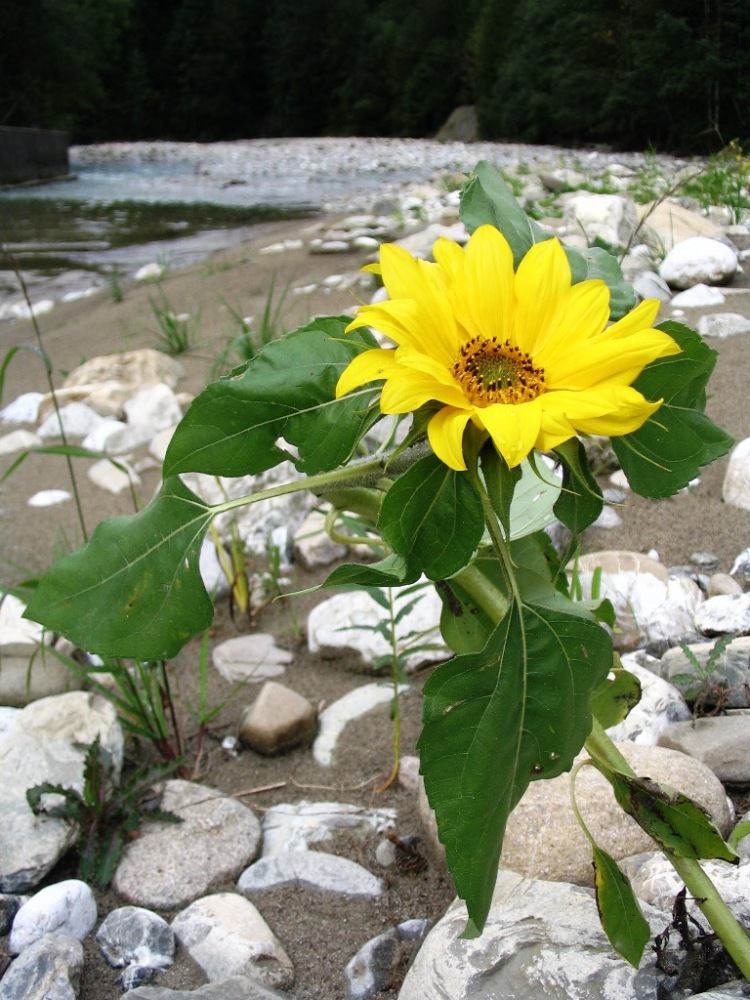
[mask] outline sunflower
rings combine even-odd
[[[510,468],[519,465],[534,448],[546,452],[579,434],[614,436],[636,431],[662,403],[649,401],[631,385],[645,366],[657,358],[681,351],[669,334],[652,328],[660,304],[648,299],[609,327],[609,289],[602,280],[591,279],[572,284],[570,266],[560,242],[553,238],[533,245],[514,272],[512,250],[503,235],[491,225],[478,227],[465,247],[441,237],[433,248],[435,263],[417,259],[395,244],[381,246],[379,267],[389,300],[360,307],[347,332],[367,325],[390,338],[398,346],[361,352],[344,370],[337,384],[337,398],[367,383],[384,380],[379,404],[383,413],[406,414],[430,402],[441,404],[428,423],[428,439],[437,457],[455,471],[466,470],[461,440],[469,422],[489,437]]]

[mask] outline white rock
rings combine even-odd
[[[293,549],[295,561],[308,570],[322,566],[326,566],[345,557],[347,550],[346,546],[333,541],[325,530],[325,513],[317,509],[311,511],[294,534]]]
[[[701,308],[724,304],[726,300],[724,294],[717,288],[701,282],[671,297],[671,305],[675,310],[687,308]]]
[[[589,244],[598,238],[613,246],[624,246],[628,244],[638,224],[637,212],[633,200],[618,195],[596,194],[574,194],[565,199],[563,219],[565,225],[573,232],[582,232]]]
[[[83,441],[82,446],[92,451],[113,455],[122,455],[137,448],[151,437],[147,434],[139,433],[130,426],[119,420],[109,417],[104,419]]]
[[[696,236],[683,241],[671,249],[660,266],[660,274],[672,288],[685,289],[700,283],[719,285],[728,283],[737,271],[738,263],[736,251],[722,242],[701,236]]]
[[[210,983],[238,975],[250,975],[266,986],[283,990],[291,987],[295,978],[292,963],[278,939],[272,932],[255,906],[242,896],[234,893],[221,893],[199,899],[177,915],[171,925],[178,940],[202,969]]]
[[[215,546],[210,538],[205,538],[202,542],[199,559],[199,569],[203,583],[208,594],[213,597],[227,595],[231,590],[231,586],[218,557]]]
[[[102,460],[91,465],[87,470],[87,477],[94,485],[115,495],[132,488],[138,488],[141,484],[141,480],[137,473],[121,458],[117,465],[106,459]]]
[[[184,374],[184,368],[178,361],[157,350],[145,348],[117,354],[95,357],[70,372],[63,384],[65,389],[84,388],[87,396],[99,389],[106,390],[110,400],[121,405],[139,389],[146,385],[163,382],[174,388]]]
[[[174,434],[175,426],[167,427],[156,433],[150,442],[149,447],[149,452],[158,462],[163,463],[170,442]]]
[[[338,738],[347,724],[379,705],[387,703],[393,698],[393,690],[391,686],[372,683],[356,688],[334,702],[320,713],[318,721],[319,730],[313,746],[313,757],[322,766],[330,766]],[[399,685],[399,693],[407,691],[409,685]]]
[[[306,851],[286,850],[260,860],[245,870],[238,881],[238,888],[244,893],[250,894],[264,890],[289,886],[352,898],[372,899],[380,897],[386,888],[383,882],[360,865],[348,859],[320,851]]]
[[[182,417],[182,410],[171,387],[164,383],[158,383],[141,389],[122,405],[128,422],[134,430],[139,430],[146,440],[150,440],[158,432],[174,426],[179,423]]]
[[[293,661],[293,653],[276,646],[273,635],[261,633],[254,633],[227,640],[215,647],[212,656],[213,664],[222,676],[231,683],[247,681],[257,683],[284,673],[287,665]]]
[[[97,909],[93,892],[87,884],[79,880],[72,879],[50,885],[42,889],[20,908],[14,920],[9,940],[9,949],[12,954],[19,954],[47,934],[58,931],[69,935],[82,942],[94,928],[97,918]]]
[[[27,500],[27,505],[33,507],[45,507],[52,506],[69,501],[72,497],[70,493],[64,490],[58,489],[41,490],[33,495]]]
[[[0,319],[13,319],[24,320],[43,315],[51,311],[54,306],[54,301],[50,299],[43,299],[29,305],[25,302],[14,303],[3,307],[0,311]]]
[[[374,670],[376,660],[391,653],[391,644],[374,629],[388,619],[388,612],[363,590],[339,594],[322,602],[310,612],[307,625],[309,650],[331,658],[345,656],[358,655],[364,670]],[[429,585],[418,595],[402,593],[407,588],[393,589],[396,614],[405,604],[417,598],[412,609],[397,623],[397,640],[402,649],[414,635],[420,635],[420,645],[426,643],[436,647],[403,657],[408,670],[424,662],[433,662],[446,659],[450,654],[440,634],[439,625],[442,604],[435,588]]]
[[[60,422],[67,438],[83,439],[93,431],[101,422],[103,418],[83,402],[71,402],[61,408],[59,414],[53,413],[48,416],[38,429],[37,434],[43,440],[55,439],[61,437]]]
[[[39,406],[44,394],[37,392],[28,392],[19,396],[11,403],[5,406],[0,412],[0,422],[7,424],[18,424],[23,423],[36,424],[38,417]]]
[[[723,595],[710,598],[695,612],[695,626],[702,634],[710,636],[733,634],[741,636],[750,634],[750,593],[745,593],[738,595]]]
[[[20,451],[26,451],[41,445],[41,440],[33,433],[24,429],[19,429],[10,433],[0,437],[0,455],[8,455]]]
[[[620,551],[604,551],[583,556],[578,561],[581,582],[585,595],[590,597],[593,574],[598,568],[602,569],[600,596],[611,600],[614,606],[620,631],[612,637],[617,650],[626,651],[646,645],[650,642],[693,633],[694,629],[694,615],[703,598],[698,586],[686,576],[672,577],[660,563],[639,553]]]
[[[659,275],[650,270],[644,270],[635,276],[632,282],[634,290],[641,299],[654,298],[664,302],[669,301],[672,296],[668,285]]]
[[[745,438],[736,445],[730,455],[725,474],[722,490],[722,497],[725,503],[743,509],[750,510],[750,438]]]
[[[750,320],[741,314],[728,312],[730,313],[717,313],[701,316],[698,321],[697,330],[703,337],[715,337],[721,339],[739,334],[744,334],[750,332]]]
[[[134,276],[134,280],[139,281],[158,281],[163,275],[165,268],[160,264],[156,262],[152,262],[143,266],[137,270]]]

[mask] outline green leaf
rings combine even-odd
[[[505,537],[510,537],[510,527],[512,503],[516,486],[522,478],[522,470],[519,466],[511,470],[506,461],[496,450],[493,444],[487,444],[480,453],[480,465],[490,502],[500,522]]]
[[[603,500],[601,490],[591,471],[583,443],[577,438],[572,438],[555,448],[555,453],[560,459],[564,468],[562,489],[554,508],[555,516],[575,534],[579,535],[600,516],[603,506]]]
[[[516,269],[532,245],[553,237],[525,214],[498,170],[486,161],[479,161],[472,177],[464,188],[461,197],[460,216],[468,231],[472,232],[483,224],[493,225],[503,233],[512,249]],[[610,289],[610,319],[617,320],[635,306],[635,296],[631,286],[624,278],[617,260],[601,247],[592,247],[582,251],[563,246],[571,268],[572,280],[574,284],[587,279],[596,278],[603,280]]]
[[[732,862],[739,860],[733,850],[727,845],[708,814],[687,796],[665,785],[658,784],[648,778],[632,776],[613,771],[610,778],[618,802],[624,810],[636,820],[642,828],[668,852],[680,857],[699,859],[716,858]]]
[[[507,819],[532,779],[553,777],[569,768],[591,730],[590,696],[605,677],[612,662],[611,642],[606,632],[591,619],[537,606],[514,605],[496,627],[483,651],[460,655],[436,668],[424,687],[423,730],[418,743],[427,796],[436,814],[439,834],[458,893],[466,902],[471,920],[481,931],[490,906]]]
[[[659,498],[672,495],[688,485],[699,473],[700,468],[727,453],[733,444],[733,438],[715,425],[703,412],[706,404],[706,385],[715,365],[717,352],[708,346],[697,333],[677,323],[667,322],[658,327],[674,338],[683,349],[680,354],[658,359],[647,366],[634,383],[634,387],[652,402],[663,398],[663,404],[638,430],[627,435],[611,438],[612,446],[633,490],[646,498]]]
[[[345,564],[335,568],[322,585],[325,588],[350,586],[358,588],[379,587],[396,587],[415,582],[419,575],[418,571],[411,571],[402,557],[393,554],[376,563],[370,564]]]
[[[629,881],[611,856],[594,844],[593,852],[596,900],[602,926],[613,948],[635,968],[639,966],[645,947],[651,936],[650,928],[643,914]]]
[[[595,692],[592,698],[592,711],[594,716],[603,728],[607,729],[618,724],[624,720],[639,701],[641,696],[641,684],[635,676],[620,665],[615,665],[611,671],[611,675]]]
[[[537,470],[536,465],[526,460],[521,466],[521,478],[515,485],[510,512],[510,539],[517,539],[537,533],[556,521],[554,507],[560,493],[561,485],[557,475],[544,464]]]
[[[484,522],[481,502],[467,474],[453,471],[432,454],[416,463],[396,480],[384,497],[377,526],[383,538],[410,568],[417,569],[433,580],[451,577],[470,562],[482,537]]]
[[[336,468],[348,460],[365,431],[381,416],[374,404],[378,390],[365,387],[337,400],[334,393],[340,374],[356,355],[378,344],[367,330],[344,334],[348,317],[324,317],[268,345],[241,368],[209,385],[193,402],[171,440],[164,464],[164,477],[190,471],[230,477],[258,474],[291,457],[298,469],[309,475]],[[294,458],[278,444],[281,438],[298,449],[299,458]]]
[[[202,581],[198,564],[201,544],[212,515],[211,510],[176,477],[165,481],[160,492],[142,512],[100,523],[85,547],[56,563],[42,579],[26,609],[26,616],[63,635],[85,650],[105,656],[125,657],[143,661],[171,658],[190,637],[206,628],[212,620],[213,608]]]

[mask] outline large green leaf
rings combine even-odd
[[[476,167],[472,177],[462,192],[460,214],[467,229],[472,232],[482,224],[492,224],[501,231],[511,246],[516,268],[533,244],[552,238],[550,234],[526,215],[498,170],[486,161],[481,161]],[[563,246],[571,268],[573,283],[593,278],[602,279],[610,289],[610,318],[615,320],[620,318],[635,306],[635,296],[631,285],[624,279],[617,260],[603,248],[592,247],[582,251]]]
[[[335,468],[348,461],[362,436],[381,413],[373,406],[378,391],[371,386],[335,399],[335,390],[340,374],[358,353],[378,345],[368,330],[343,333],[348,317],[324,317],[270,344],[243,367],[209,385],[193,402],[172,438],[164,463],[164,477],[190,471],[233,477],[260,473],[291,457],[278,443],[281,438],[297,449],[299,457],[293,459],[300,470],[309,475]]]
[[[701,467],[726,454],[733,444],[733,438],[715,425],[703,412],[706,402],[706,385],[715,365],[717,352],[708,346],[698,334],[686,327],[672,321],[658,326],[677,341],[682,349],[681,353],[656,360],[646,367],[633,385],[650,401],[664,400],[660,408],[636,431],[626,435],[612,438],[612,446],[633,490],[645,497],[658,498],[672,495],[689,484],[698,474]]]
[[[603,929],[614,949],[636,968],[640,965],[644,949],[651,936],[650,929],[628,879],[608,853],[594,844],[593,852],[596,900]]]
[[[398,587],[413,583],[419,578],[419,572],[410,570],[402,556],[391,554],[384,559],[372,564],[344,564],[335,568],[329,575],[322,586],[327,588],[348,586],[353,587]]]
[[[42,579],[26,609],[26,616],[63,635],[85,650],[105,656],[125,657],[145,661],[173,657],[189,638],[206,628],[212,620],[213,608],[201,578],[198,563],[201,544],[212,516],[211,510],[176,477],[165,481],[159,493],[142,512],[100,523],[85,547],[56,563]]]
[[[396,480],[386,494],[381,507],[378,528],[384,540],[413,568],[436,580],[449,578],[469,563],[482,537],[484,522],[481,501],[470,481],[468,474],[457,472],[449,468],[432,454],[416,463]]]
[[[591,730],[590,695],[602,682],[613,662],[609,635],[590,618],[538,606],[513,604],[482,651],[458,656],[434,670],[424,689],[423,729],[418,745],[427,796],[436,814],[439,834],[458,893],[466,901],[473,929],[482,929],[490,906],[508,816],[532,779],[554,777],[569,768]]]

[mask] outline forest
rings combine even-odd
[[[577,145],[605,144],[617,149],[650,148],[672,152],[706,152],[750,135],[750,4],[745,0],[158,0],[27,0],[0,4],[0,124],[66,129],[74,142],[146,139],[210,140],[286,136],[359,135],[424,137],[433,135],[456,106],[475,104],[482,139]]]

